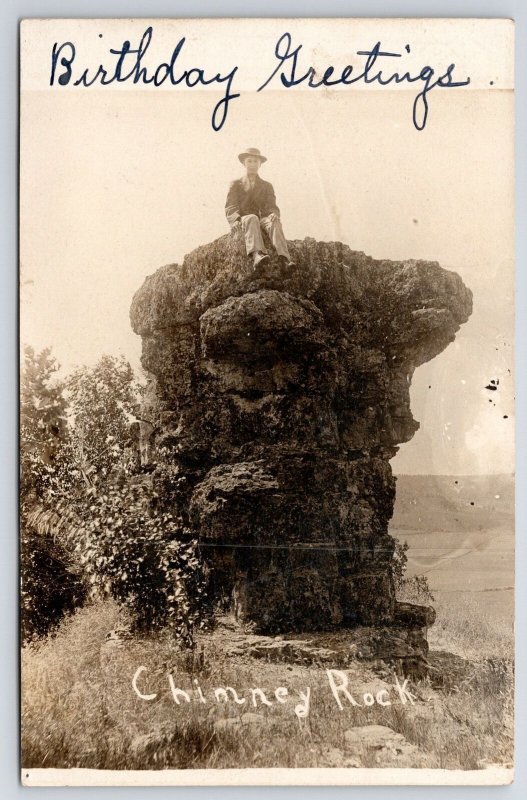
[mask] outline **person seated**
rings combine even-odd
[[[293,267],[295,263],[291,258],[281,224],[279,207],[277,207],[274,189],[271,183],[260,178],[258,174],[259,168],[268,159],[256,148],[248,148],[237,156],[246,169],[246,175],[233,181],[230,185],[225,206],[226,216],[233,232],[241,228],[244,234],[247,255],[253,255],[253,264],[255,268],[270,259],[263,241],[262,228],[266,231],[282,263],[288,267]]]

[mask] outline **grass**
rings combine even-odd
[[[470,660],[441,690],[426,681],[412,687],[420,699],[415,706],[396,703],[390,706],[348,707],[340,712],[329,689],[324,668],[265,663],[245,656],[228,657],[224,641],[211,634],[204,640],[202,658],[190,660],[165,634],[127,641],[121,646],[105,642],[107,631],[128,623],[114,604],[102,601],[86,607],[64,621],[56,634],[22,650],[22,747],[24,767],[126,769],[276,767],[315,767],[344,765],[429,767],[455,769],[477,769],[489,764],[511,764],[512,754],[513,641],[480,617],[477,605],[438,601],[438,621],[430,631],[431,649],[448,650]],[[391,752],[366,750],[349,754],[343,733],[352,726],[387,725],[416,747],[408,754],[395,758]],[[288,686],[291,696],[285,704],[249,707],[248,687],[262,687],[270,694],[277,686]],[[213,698],[214,687],[231,685],[248,696],[244,708],[233,703],[217,703]],[[349,671],[351,685],[379,688],[383,681],[366,667],[358,665]],[[293,710],[301,689],[312,688],[309,716],[300,720]],[[190,692],[193,702],[175,705],[166,677],[170,670],[176,684]],[[139,665],[147,667],[140,680],[141,691],[158,694],[154,701],[142,701],[132,690],[131,679]],[[198,702],[196,680],[208,702]]]
[[[435,623],[429,630],[429,641],[431,649],[447,649],[464,657],[473,659],[501,657],[514,661],[514,639],[512,626],[506,626],[499,618],[487,613],[479,598],[482,596],[468,591],[464,593],[445,594],[436,593],[433,605],[436,610],[437,618]]]

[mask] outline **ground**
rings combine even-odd
[[[421,487],[400,480],[395,522],[402,539],[410,532],[422,528],[421,550],[412,542],[409,554],[415,561],[428,556],[441,574],[446,559],[436,556],[455,531],[471,543],[484,537],[486,546],[467,555],[476,574],[482,571],[486,579],[467,587],[461,557],[447,565],[451,591],[436,591],[437,622],[429,631],[431,672],[427,679],[405,685],[411,696],[400,690],[405,681],[387,666],[354,660],[331,675],[336,686],[346,677],[355,705],[337,691],[343,706],[340,710],[327,670],[335,667],[321,655],[310,663],[269,662],[248,653],[228,618],[212,633],[201,635],[193,656],[179,652],[167,634],[141,638],[108,632],[127,628],[128,621],[111,601],[91,603],[63,622],[57,634],[22,650],[22,742],[24,767],[87,767],[105,769],[284,767],[421,767],[480,770],[490,765],[513,765],[513,646],[512,613],[505,603],[496,608],[491,600],[500,593],[479,591],[487,587],[513,586],[513,573],[487,551],[497,549],[488,530],[500,525],[509,546],[512,542],[508,508],[493,510],[483,506],[483,492],[469,500],[463,494],[445,505],[443,522],[438,518],[435,533],[419,509],[428,507]],[[228,692],[229,701],[222,702],[222,687],[236,688],[239,704]],[[187,691],[190,702],[180,693],[176,704],[172,688]],[[495,572],[478,567],[493,560],[497,564]],[[144,700],[137,694],[157,696]]]
[[[411,698],[404,692],[404,681],[386,668],[356,662],[333,674],[336,686],[346,674],[353,699],[360,705],[353,705],[341,695],[342,711],[332,691],[326,664],[267,663],[260,658],[228,652],[231,631],[222,627],[203,638],[193,659],[177,652],[168,636],[106,640],[107,631],[118,629],[125,622],[114,605],[108,601],[84,608],[64,624],[56,637],[23,651],[23,766],[84,767],[115,769],[222,767],[396,766],[477,769],[492,764],[510,765],[512,757],[512,642],[505,651],[503,639],[493,639],[490,631],[468,618],[466,626],[457,611],[451,647],[449,643],[448,615],[455,609],[439,606],[441,624],[431,639],[430,665],[435,668],[429,680],[407,685]],[[213,690],[230,685],[244,703],[217,701]],[[448,654],[463,649],[463,630],[470,638],[466,645],[479,656],[465,660]],[[187,691],[190,703],[180,695],[180,706],[174,701],[167,673],[171,673],[174,686]],[[289,690],[282,704],[277,701],[275,693],[279,686]],[[252,701],[252,688],[261,688],[271,706],[264,705],[258,692]],[[371,743],[372,725],[387,728]],[[137,673],[136,690],[155,699],[140,699],[131,681]],[[377,696],[392,705],[365,704]]]

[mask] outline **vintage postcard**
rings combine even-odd
[[[21,771],[24,785],[329,784],[502,784],[512,782],[514,765],[514,248],[513,244],[514,22],[504,19],[338,19],[32,19],[21,22],[20,147]]]

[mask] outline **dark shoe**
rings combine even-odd
[[[266,253],[258,252],[254,254],[253,266],[255,269],[262,264],[263,264],[269,261],[269,257]]]
[[[281,265],[288,268],[292,268],[292,267],[296,266],[296,262],[288,258],[287,256],[281,255],[280,258]]]

